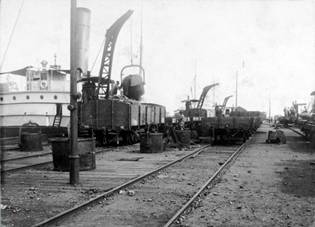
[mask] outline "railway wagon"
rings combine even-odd
[[[139,141],[139,133],[153,126],[158,127],[165,123],[166,112],[165,107],[157,104],[147,103],[142,103],[138,101],[126,99],[116,99],[105,99],[91,100],[85,104],[79,103],[79,109],[80,115],[79,119],[80,123],[80,127],[90,131],[90,135],[93,134],[96,138],[99,145],[113,144],[113,143],[117,144],[121,143],[128,144],[132,144]]]
[[[211,137],[213,142],[218,142],[227,143],[240,140],[244,141],[249,138],[250,135],[259,127],[260,123],[259,118],[252,117],[246,116],[239,116],[227,117],[222,116],[218,117],[203,118],[201,123],[201,127],[199,132],[200,136]]]

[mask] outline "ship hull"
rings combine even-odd
[[[67,135],[67,128],[69,127],[70,119],[70,113],[66,106],[69,104],[69,92],[65,92],[57,91],[59,92],[47,91],[25,91],[21,92],[14,92],[0,93],[0,137],[12,137],[19,136],[20,129],[25,124],[30,123],[36,123],[43,134],[47,134],[48,137],[63,135]],[[55,116],[61,113],[61,119],[60,124],[53,126]]]

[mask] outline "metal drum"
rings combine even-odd
[[[51,142],[52,146],[53,162],[54,166],[54,170],[61,171],[69,171],[70,167],[69,154],[70,156],[70,146],[69,139],[67,138],[53,138],[49,140]],[[87,170],[91,170],[96,168],[95,153],[95,142],[94,138],[79,138],[78,141],[78,151],[80,159],[80,171]]]
[[[140,135],[140,152],[143,153],[155,153],[163,151],[163,134],[161,133],[145,133]]]
[[[21,140],[20,144],[22,152],[23,151],[41,151],[43,150],[42,143],[42,137],[41,133],[35,133],[27,132],[23,132],[21,135]]]
[[[141,76],[132,74],[125,77],[122,82],[123,91],[125,96],[131,99],[138,100],[140,100],[142,95],[144,94],[144,84]]]

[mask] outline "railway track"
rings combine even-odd
[[[1,162],[1,173],[10,173],[18,171],[35,167],[39,167],[54,163],[53,162],[52,159],[52,154],[51,150],[46,152],[36,154],[23,156],[4,159]],[[96,152],[96,154],[108,151],[115,149],[121,149],[126,146],[122,146],[118,148],[117,147],[101,148],[96,148],[95,154]],[[26,153],[28,152],[23,152]],[[40,159],[42,160],[37,160]]]
[[[230,155],[230,156],[221,166],[202,186],[191,198],[191,199],[182,206],[169,220],[164,226],[164,227],[168,227],[175,223],[175,222],[179,223],[178,219],[179,220],[182,214],[190,208],[193,204],[202,194],[204,192],[208,189],[209,185],[213,184],[215,180],[227,167],[232,161],[236,159],[241,152],[247,145],[250,142],[248,141],[244,143],[237,149],[237,150]]]
[[[85,208],[95,206],[99,203],[104,199],[112,196],[118,194],[123,190],[136,184],[137,183],[142,181],[150,176],[157,174],[169,168],[174,166],[176,164],[180,165],[183,160],[187,160],[190,158],[194,159],[198,156],[204,151],[211,146],[207,145],[195,150],[192,152],[184,156],[158,168],[143,175],[129,181],[123,184],[109,190],[88,201],[76,206],[57,215],[41,222],[33,226],[45,226],[58,223],[77,213]],[[181,215],[186,211],[203,192],[218,176],[231,163],[240,153],[247,145],[250,141],[247,141],[239,147],[233,152],[226,152],[222,151],[221,153],[225,153],[225,161],[219,164],[221,165],[219,169],[215,171],[202,187],[193,195],[191,197],[188,202],[184,204],[184,206],[179,209],[176,214],[167,221],[164,220],[163,223],[168,223],[164,226],[169,226],[176,222]]]

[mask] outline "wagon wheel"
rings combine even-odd
[[[135,131],[131,131],[131,138],[132,144],[138,143],[139,141],[139,136]]]
[[[123,140],[126,145],[131,145],[132,144],[131,135],[130,131],[126,131],[122,132],[122,134]]]

